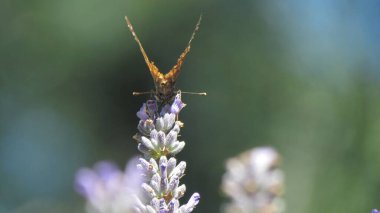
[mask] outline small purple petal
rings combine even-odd
[[[175,98],[172,105],[171,106],[171,110],[170,108],[171,113],[178,114],[182,109],[183,108],[187,105],[181,101],[181,94],[177,94],[175,97]]]
[[[138,114],[136,114],[139,119],[144,121],[148,119],[149,117],[146,110],[146,104],[144,103],[140,109],[137,113]]]
[[[147,108],[148,112],[150,115],[154,115],[157,111],[158,110],[157,103],[155,100],[148,100],[146,103]]]
[[[77,173],[75,179],[75,184],[74,186],[76,191],[84,197],[87,198],[91,197],[92,190],[94,185],[95,185],[98,180],[98,177],[96,173],[90,169],[88,168],[81,168]]]
[[[380,211],[376,209],[374,209],[373,208],[372,213],[380,213]]]

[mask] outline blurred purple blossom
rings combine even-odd
[[[223,192],[233,200],[225,206],[225,212],[230,213],[249,213],[256,212],[260,213],[264,212],[277,213],[284,211],[284,203],[281,197],[283,190],[283,185],[284,177],[283,172],[279,169],[280,157],[278,153],[271,147],[258,147],[228,160],[226,166],[227,172],[223,175],[222,188]]]
[[[93,169],[87,168],[83,168],[78,171],[76,175],[75,186],[76,191],[86,199],[86,209],[88,213],[131,212],[135,207],[135,197],[140,196],[141,175],[136,166],[137,164],[137,158],[133,158],[126,167],[125,171],[120,170],[114,163],[108,161],[104,161],[96,163]]]
[[[140,109],[137,113],[138,114],[136,114],[139,119],[145,121],[149,118],[149,116],[146,109],[147,109],[146,104],[145,102]]]

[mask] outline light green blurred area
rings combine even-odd
[[[241,1],[187,1],[163,0],[115,1],[83,0],[49,1],[45,0],[25,1],[1,0],[0,8],[0,212],[84,212],[83,199],[73,191],[74,174],[78,169],[104,159],[114,160],[122,167],[131,156],[138,154],[136,143],[132,140],[138,121],[135,115],[145,97],[132,97],[132,91],[143,91],[153,88],[153,82],[139,50],[124,21],[124,16],[128,15],[148,54],[158,67],[165,71],[171,68],[185,47],[200,14],[203,14],[203,20],[177,84],[184,91],[207,91],[208,97],[186,95],[182,99],[188,104],[180,116],[185,126],[181,134],[187,146],[177,158],[188,162],[187,174],[182,180],[187,185],[188,197],[194,190],[201,194],[201,202],[195,212],[219,212],[221,203],[225,200],[219,188],[225,160],[251,147],[265,145],[275,146],[283,157],[283,166],[286,173],[286,189],[287,213],[369,212],[374,207],[380,208],[380,65],[379,55],[380,29],[378,25],[380,4],[375,0],[351,2],[341,0]]]

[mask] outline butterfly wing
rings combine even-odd
[[[163,75],[155,65],[154,65],[153,61],[150,61],[139,39],[137,36],[131,23],[127,16],[125,16],[125,19],[130,30],[134,38],[138,44],[140,48],[140,50],[148,67],[153,78],[155,82],[156,82],[158,78],[163,78]]]
[[[186,57],[189,52],[191,47],[191,43],[195,36],[195,35],[199,28],[202,18],[202,16],[201,15],[198,21],[190,39],[187,46],[177,61],[176,65],[165,75],[165,79],[170,80],[173,82],[175,82],[180,72],[181,67]]]

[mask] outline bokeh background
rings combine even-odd
[[[136,133],[137,118],[135,114],[145,98],[131,96],[132,91],[143,91],[153,88],[153,82],[137,46],[122,17],[128,14],[150,58],[164,71],[172,67],[187,43],[199,15],[203,13],[203,20],[177,84],[183,91],[206,91],[209,95],[205,97],[186,95],[182,98],[188,105],[180,115],[185,124],[182,135],[187,144],[177,159],[188,161],[187,175],[183,179],[188,189],[187,197],[196,190],[202,194],[201,204],[194,212],[219,212],[221,203],[225,200],[219,187],[226,159],[254,146],[269,145],[277,148],[283,157],[283,167],[286,173],[286,189],[287,212],[298,213],[368,212],[374,207],[380,208],[380,16],[380,2],[375,0],[354,1],[338,0],[237,1],[219,0],[188,1],[178,0],[76,0],[56,1],[40,0],[26,1],[0,0],[0,212],[83,212],[84,200],[72,190],[75,172],[83,166],[91,167],[95,162],[108,159],[116,162],[123,168],[128,159],[138,153],[132,137]]]

